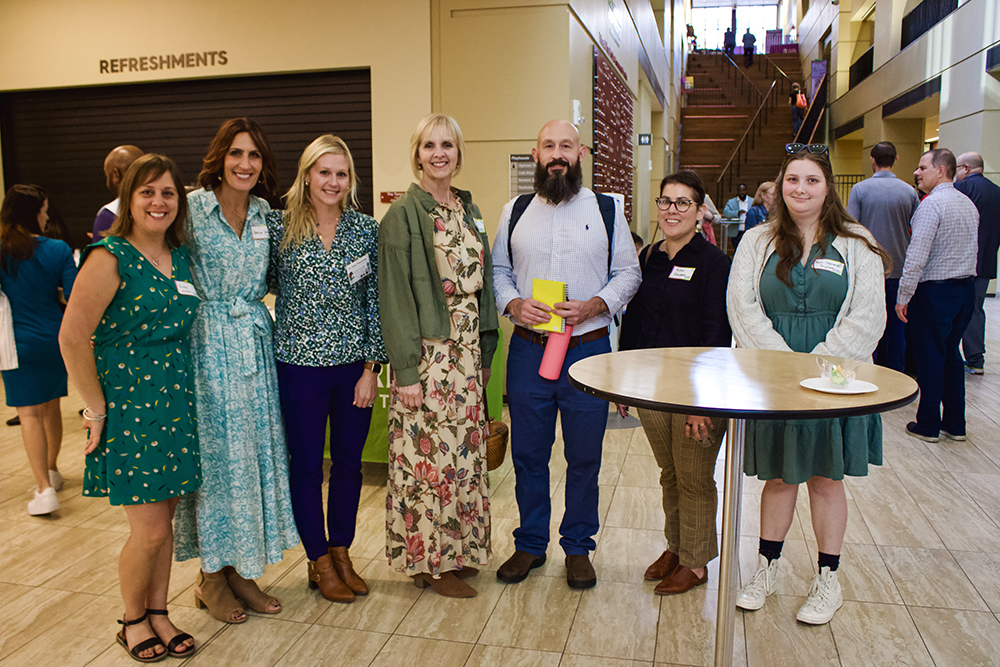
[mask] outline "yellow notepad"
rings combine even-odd
[[[568,288],[566,282],[540,279],[533,279],[532,292],[532,298],[545,304],[551,308],[556,303],[568,301]],[[565,331],[565,319],[552,313],[549,322],[533,326],[539,330],[561,333]]]

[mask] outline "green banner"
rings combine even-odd
[[[362,460],[366,462],[388,462],[388,438],[389,374],[388,365],[384,365],[382,372],[378,379],[378,392],[373,409],[372,421],[365,447],[362,454]],[[505,359],[503,341],[503,333],[501,330],[496,354],[494,355],[491,372],[491,378],[486,390],[486,396],[491,417],[499,420],[502,415],[502,398],[504,382]]]

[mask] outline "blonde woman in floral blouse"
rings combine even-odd
[[[347,603],[368,592],[367,586],[354,569],[348,552],[354,537],[362,480],[361,456],[370,425],[377,378],[385,353],[379,321],[378,286],[376,278],[378,225],[375,219],[358,212],[356,175],[350,150],[340,138],[327,134],[315,139],[300,156],[297,177],[286,195],[287,211],[274,211],[267,217],[271,250],[269,285],[277,293],[274,342],[280,395],[290,459],[291,498],[298,531],[307,553],[309,585],[330,601]],[[330,426],[330,479],[325,526],[322,495],[324,449],[328,419]]]
[[[494,305],[490,249],[480,213],[468,192],[451,187],[451,180],[463,164],[464,143],[459,125],[449,116],[434,114],[420,121],[411,141],[411,165],[418,180],[388,211],[379,228],[379,282],[382,329],[393,375],[389,430],[389,471],[387,513],[387,557],[391,568],[411,576],[418,587],[432,586],[439,594],[450,597],[473,597],[477,591],[464,581],[488,562],[491,546],[484,436],[484,389],[498,338],[498,318]]]

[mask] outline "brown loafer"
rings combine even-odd
[[[546,555],[536,556],[528,552],[522,551],[515,551],[513,555],[497,570],[497,579],[502,582],[512,584],[521,582],[527,577],[530,570],[542,566],[546,561]]]
[[[677,595],[688,591],[695,587],[706,584],[708,580],[708,575],[707,568],[704,576],[699,578],[692,569],[682,565],[679,565],[673,572],[654,588],[654,592],[661,595]]]
[[[566,555],[567,581],[569,587],[576,589],[584,589],[594,587],[597,581],[596,574],[588,555]]]
[[[648,581],[661,581],[673,572],[679,564],[679,556],[675,553],[666,549],[646,570],[643,578]]]

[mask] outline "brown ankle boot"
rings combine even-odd
[[[354,594],[359,595],[367,595],[369,590],[365,582],[357,573],[354,569],[349,554],[347,547],[333,547],[329,549],[329,553],[332,559],[334,568],[342,581],[349,587]]]
[[[308,561],[309,589],[319,589],[324,598],[334,602],[349,603],[354,601],[355,595],[338,576],[333,566],[331,557],[328,552],[315,561]]]

